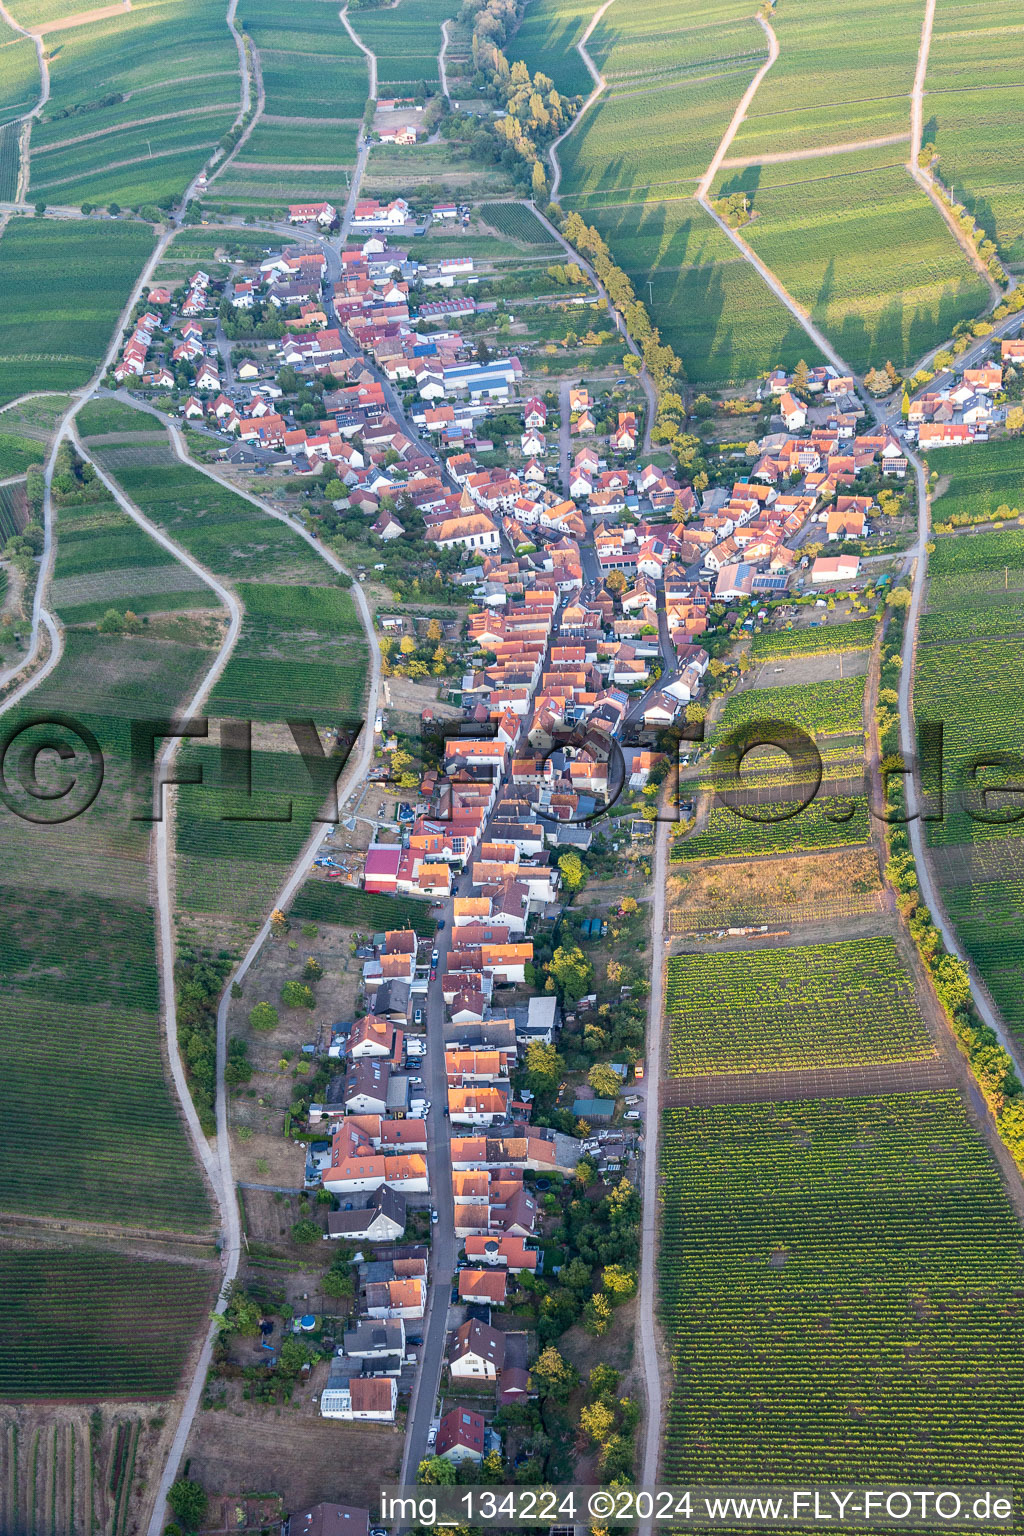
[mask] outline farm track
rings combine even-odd
[[[852,142],[847,142],[808,149],[788,151],[759,156],[729,157],[722,160],[719,165],[720,169],[740,168],[756,165],[776,164],[821,158],[894,145],[908,141],[910,135],[906,133],[892,135]]]
[[[235,162],[239,152],[248,141],[255,127],[263,118],[266,98],[262,74],[262,63],[259,50],[250,39],[251,56],[257,91],[257,103],[251,119],[243,131],[234,147],[218,164],[208,176],[207,187],[211,186],[227,167]],[[246,79],[248,82],[248,70],[246,70]]]
[[[721,1104],[839,1099],[911,1092],[945,1090],[953,1085],[953,1074],[947,1060],[936,1056],[925,1061],[884,1063],[838,1068],[694,1075],[663,1080],[659,1094],[659,1108],[704,1107]]]
[[[770,23],[759,12],[757,20],[768,40],[768,56],[754,75],[740,101],[705,174],[699,183],[695,196],[707,208],[707,195],[730,145],[745,117],[748,109],[761,83],[779,55],[780,50],[777,37]]]
[[[448,19],[441,21],[442,44],[438,54],[438,63],[439,79],[443,96],[451,103],[451,99],[446,70],[446,56],[449,45]]]
[[[89,11],[81,12],[30,29],[33,35],[42,37],[54,32],[64,31],[121,15],[131,10],[131,0],[124,0],[120,3],[95,8]]]

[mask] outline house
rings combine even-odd
[[[589,391],[586,386],[569,387],[569,406],[570,414],[586,410],[591,402]]]
[[[244,360],[235,371],[237,379],[242,382],[249,382],[259,378],[259,369],[256,363],[251,360]]]
[[[405,1196],[382,1183],[370,1196],[365,1204],[359,1205],[352,1199],[342,1201],[341,1210],[328,1212],[328,1238],[349,1241],[369,1241],[380,1243],[397,1241],[404,1234],[407,1216]]]
[[[834,557],[817,557],[811,567],[811,580],[816,584],[854,579],[858,575],[860,567],[859,556],[843,556]]]
[[[806,423],[806,408],[787,390],[780,397],[779,407],[785,427],[790,432],[795,432],[801,429]]]
[[[466,1237],[464,1245],[467,1259],[473,1264],[507,1269],[509,1273],[532,1272],[536,1271],[538,1255],[536,1250],[528,1248],[523,1237],[511,1235],[472,1234]]]
[[[459,1299],[463,1302],[483,1302],[493,1306],[504,1307],[507,1291],[507,1271],[502,1269],[465,1268],[459,1271]]]
[[[327,1384],[321,1395],[320,1409],[322,1417],[361,1421],[394,1423],[397,1401],[397,1383],[393,1377],[364,1377],[358,1374],[351,1374],[343,1359],[335,1357],[332,1362]]]
[[[337,216],[337,209],[328,202],[314,202],[294,205],[289,205],[288,216],[290,224],[300,224],[314,222],[325,228],[332,224]]]
[[[449,1373],[453,1380],[467,1379],[497,1381],[504,1362],[504,1334],[475,1319],[470,1319],[455,1331],[449,1349]]]
[[[956,446],[973,442],[975,434],[972,425],[949,422],[923,422],[919,429],[918,436],[918,447],[924,452],[933,447]]]
[[[290,1515],[287,1526],[288,1536],[369,1536],[369,1510],[340,1504],[322,1503]]]
[[[465,1461],[482,1462],[486,1448],[485,1422],[481,1414],[456,1406],[443,1415],[440,1421],[434,1453],[458,1465]]]
[[[572,423],[571,430],[574,435],[580,435],[586,433],[594,433],[596,430],[596,423],[589,409],[582,411],[576,420]]]
[[[547,407],[539,397],[534,396],[525,401],[523,409],[523,423],[525,428],[543,430],[546,424],[547,416]]]
[[[827,536],[829,541],[862,537],[864,532],[865,514],[861,511],[837,507],[829,510],[827,517]]]

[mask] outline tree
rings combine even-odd
[[[574,1004],[587,993],[593,976],[593,967],[578,946],[560,946],[555,950],[549,965],[549,972],[564,1001]]]
[[[279,1014],[277,1009],[266,1001],[257,1003],[249,1012],[249,1025],[255,1030],[261,1032],[269,1032],[276,1028],[279,1021]]]
[[[613,1432],[615,1424],[615,1413],[605,1402],[600,1400],[583,1406],[580,1415],[580,1429],[589,1442],[594,1445],[604,1445]]]
[[[1008,408],[1006,419],[1006,428],[1009,433],[1018,434],[1024,431],[1024,407],[1017,405]]]
[[[636,1293],[636,1276],[634,1272],[620,1265],[606,1265],[603,1272],[603,1289],[615,1305],[626,1300]]]
[[[318,1223],[308,1218],[303,1218],[292,1225],[291,1235],[294,1242],[305,1245],[322,1240],[323,1235],[322,1230]]]
[[[430,619],[426,632],[427,639],[433,643],[437,643],[441,641],[443,637],[442,625],[436,617]]]
[[[294,980],[290,980],[284,983],[282,990],[282,1001],[286,1007],[314,1009],[315,1004],[315,998],[311,988],[303,983]]]
[[[589,1070],[587,1080],[589,1085],[598,1096],[613,1099],[620,1093],[621,1081],[618,1075],[608,1063],[595,1063]]]
[[[911,595],[910,590],[904,587],[895,587],[886,594],[886,606],[893,608],[908,608],[911,601]]]
[[[595,1398],[612,1394],[617,1390],[620,1378],[620,1372],[602,1362],[592,1368],[588,1380],[588,1385],[591,1398]]]
[[[208,1507],[208,1496],[200,1484],[187,1478],[183,1478],[176,1481],[171,1487],[167,1496],[167,1503],[183,1528],[188,1531],[198,1530],[205,1520]]]
[[[910,405],[910,397],[908,389],[904,388],[901,404],[901,415],[905,423],[909,417]]]
[[[421,1484],[443,1486],[454,1486],[456,1482],[456,1470],[452,1463],[444,1456],[434,1456],[420,1462],[417,1474],[417,1482]]]
[[[105,634],[123,634],[125,627],[124,618],[116,609],[110,608],[105,612],[98,625],[99,632]]]
[[[303,971],[303,976],[305,980],[314,982],[320,980],[323,974],[323,969],[321,963],[313,956],[308,956],[304,962]]]
[[[627,895],[620,903],[619,911],[624,915],[628,915],[635,914],[638,910],[638,904],[635,898]]]
[[[627,584],[626,575],[620,570],[612,570],[607,577],[605,584],[610,592],[619,594],[625,591]]]
[[[569,1362],[565,1361],[553,1344],[549,1344],[542,1351],[532,1369],[533,1382],[540,1394],[563,1402],[568,1399],[579,1380],[577,1371]]]
[[[339,1299],[353,1296],[355,1291],[353,1277],[348,1270],[333,1268],[325,1275],[321,1287],[325,1295],[335,1299]]]
[[[809,379],[809,370],[808,365],[802,357],[798,362],[793,375],[793,389],[797,392],[802,393],[807,391]]]
[[[531,177],[533,198],[539,204],[547,196],[547,181],[545,176],[542,162],[538,160],[534,162]]]
[[[553,1092],[558,1087],[564,1068],[564,1061],[553,1044],[549,1044],[542,1041],[532,1041],[527,1044],[525,1056],[525,1069],[528,1087],[535,1093]]]
[[[574,895],[582,889],[586,882],[586,872],[579,854],[573,851],[568,851],[559,858],[558,866],[565,887],[570,894]]]

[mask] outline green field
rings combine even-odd
[[[75,416],[76,428],[82,438],[101,436],[117,433],[146,433],[154,429],[164,430],[156,419],[118,399],[107,397],[97,397],[85,403]]]
[[[994,767],[981,770],[973,787],[964,777],[971,759],[994,752],[1020,753],[1019,711],[1024,627],[1024,530],[1011,526],[984,533],[966,532],[939,538],[929,563],[928,610],[921,622],[913,702],[917,718],[943,721],[945,819],[927,828],[943,903],[1011,1029],[1024,1036],[1024,997],[1020,984],[1024,914],[1024,824],[1019,793],[998,793],[999,784],[1020,783],[1020,775]],[[936,522],[958,509],[983,510],[1019,493],[1021,453],[1017,440],[967,447],[963,459],[932,453],[929,466],[950,477],[948,490],[933,504]],[[977,790],[986,787],[995,791],[981,806]],[[983,445],[993,449],[990,463],[979,450]],[[989,820],[968,814],[969,805]]]
[[[117,16],[60,31],[51,41],[51,94],[39,124],[33,128],[30,197],[62,203],[89,201],[133,206],[179,196],[239,112],[240,90],[237,53],[218,0],[151,0]],[[189,69],[182,75],[181,43],[188,36]]]
[[[777,10],[771,20],[780,44],[780,55],[761,83],[750,109],[729,150],[729,156],[743,157],[857,141],[903,133],[909,141],[909,96],[915,72],[924,6],[920,0],[895,13],[885,0],[849,0],[842,9],[842,48],[836,48],[835,14],[822,3]],[[884,32],[885,48],[879,50],[879,38]],[[896,148],[906,158],[906,148]]]
[[[5,1302],[0,1323],[0,1399],[150,1398],[171,1396],[176,1391],[191,1341],[212,1305],[216,1289],[211,1271],[161,1260],[144,1260],[102,1250],[41,1248],[32,1252],[10,1249],[0,1255],[0,1288]]]
[[[562,94],[587,96],[593,88],[593,82],[576,46],[595,10],[589,0],[530,0],[521,25],[508,49],[509,58],[523,59],[532,73],[541,72],[553,78],[556,87]]]
[[[1004,505],[1024,509],[1024,437],[1003,437],[988,444],[967,444],[960,448],[931,450],[927,457],[928,467],[947,483],[934,506],[934,521],[939,524],[957,513],[965,513],[976,520]],[[975,554],[968,554],[971,568],[977,569]],[[992,548],[1010,548],[1009,542]],[[941,569],[942,559],[934,565],[936,571]],[[1019,534],[1014,536],[1014,543],[1021,543]]]
[[[23,473],[31,465],[42,465],[45,458],[45,443],[13,433],[4,432],[0,426],[0,478],[5,478]]]
[[[935,209],[918,190],[893,150],[877,150],[753,168],[751,174],[724,171],[716,184],[717,194],[742,187],[751,194],[756,217],[743,231],[755,251],[828,334],[850,366],[858,373],[891,360],[901,368],[947,337],[955,322],[978,313],[986,303],[987,289],[970,266]]]
[[[655,314],[662,334],[682,359],[690,382],[716,386],[744,381],[773,365],[793,369],[802,357],[812,366],[820,360],[815,346],[718,228],[688,196],[661,202],[655,197],[641,206],[625,202],[604,206],[598,202],[578,208],[582,216],[601,232],[641,296],[651,280]],[[567,197],[567,206],[578,206]]]
[[[749,653],[755,660],[772,660],[798,656],[842,653],[870,649],[877,631],[877,621],[872,618],[863,618],[844,623],[832,623],[816,628],[807,627],[788,631],[764,632],[752,636]]]
[[[836,1483],[938,1487],[964,1482],[1020,1486],[1024,1472],[1024,1440],[1012,1387],[1024,1338],[1024,1253],[1019,1225],[987,1150],[952,1092],[668,1111],[663,1120],[664,1225],[660,1253],[662,1313],[675,1382],[667,1417],[663,1479],[678,1484]]]
[[[864,677],[825,680],[814,684],[748,689],[729,698],[715,735],[728,733],[742,723],[758,720],[784,721],[809,733],[836,736],[860,731],[862,720]]]
[[[0,236],[0,405],[28,391],[76,388],[86,383],[101,361],[112,338],[116,321],[155,242],[151,227],[137,223],[68,223],[57,226],[43,220],[15,219]],[[51,295],[45,306],[38,304],[41,290]]]
[[[426,902],[417,899],[363,891],[337,882],[313,879],[299,889],[292,905],[290,915],[297,920],[348,926],[367,932],[378,932],[411,926],[421,937],[432,937],[436,930],[436,921],[430,916]]]
[[[360,716],[366,677],[365,652],[350,595],[339,587],[322,584],[333,580],[328,568],[292,527],[270,517],[225,487],[185,465],[125,465],[112,470],[124,490],[142,510],[214,573],[236,582],[247,613],[239,643],[209,703],[209,714],[255,720],[250,800],[223,775],[224,761],[215,743],[187,745],[181,763],[202,768],[202,786],[179,791],[176,834],[179,906],[186,912],[213,914],[235,934],[235,923],[249,933],[271,904],[287,869],[299,854],[336,775],[337,761],[308,772],[284,722],[292,718],[312,718],[323,728]],[[106,464],[117,450],[99,450]]]
[[[915,1001],[913,987],[891,938],[882,937],[822,945],[784,947],[761,950],[672,956],[667,967],[666,996],[671,1031],[670,1072],[677,1077],[693,1073],[766,1071],[924,1059],[934,1051]]]
[[[558,243],[537,218],[531,209],[520,204],[504,203],[483,203],[478,210],[481,219],[504,236],[525,244],[546,248],[556,248]]]
[[[939,0],[929,56],[924,107],[925,137],[939,152],[939,173],[999,247],[1004,260],[1018,266],[1024,263],[1024,178],[1014,144],[1014,126],[1019,116],[1019,83],[1024,73],[1024,32],[1018,23],[1009,25],[1006,10],[992,0],[975,0],[968,6],[953,0]]]
[[[396,10],[361,10],[350,15],[350,22],[362,41],[377,56],[378,98],[391,95],[410,96],[421,82],[437,85],[439,81],[437,58],[442,42],[440,27],[442,20],[454,17],[459,8],[456,0],[401,0]]]
[[[33,41],[16,32],[0,17],[0,127],[19,118],[34,108],[39,98],[40,84],[36,50]],[[3,141],[0,137],[0,152]]]

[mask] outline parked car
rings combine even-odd
[[[422,1026],[423,1020],[423,1009],[418,1007],[414,1013],[414,1024],[418,1027]]]
[[[431,1223],[433,1224],[438,1221],[438,1213],[435,1207],[431,1207],[430,1213]]]

